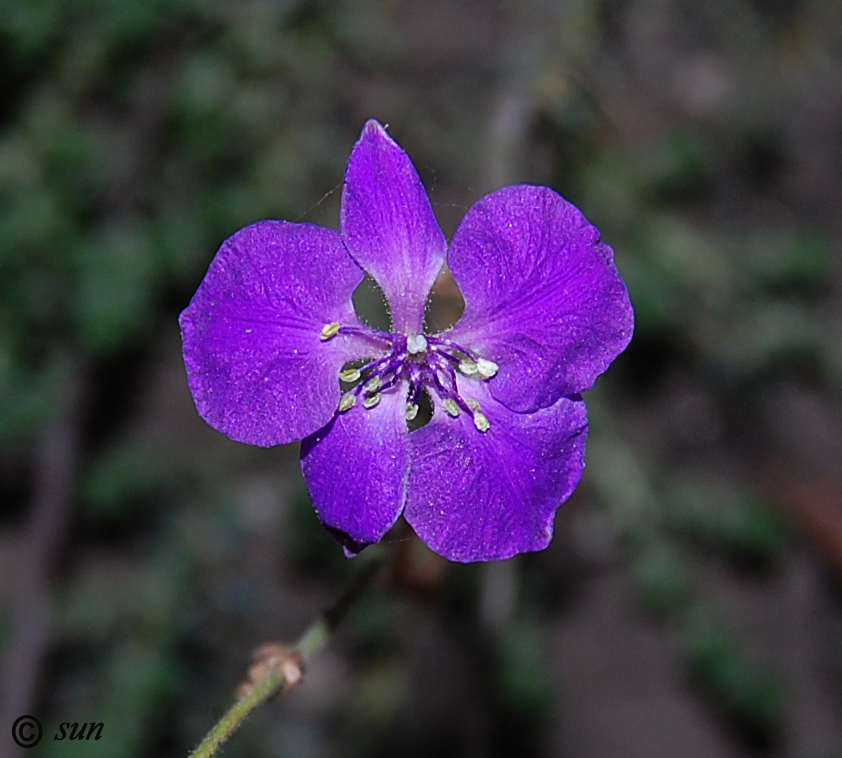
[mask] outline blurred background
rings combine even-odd
[[[592,425],[584,482],[556,517],[556,537],[548,550],[495,565],[447,565],[414,540],[396,536],[384,548],[400,557],[311,666],[305,684],[255,714],[225,748],[225,756],[551,756],[583,758],[842,757],[842,4],[829,0],[412,0],[1,0],[0,25],[0,755],[12,757],[11,722],[24,712],[39,716],[46,738],[28,756],[184,756],[223,712],[261,642],[294,639],[334,598],[355,568],[318,524],[302,485],[295,446],[263,450],[234,443],[206,426],[194,410],[182,367],[177,322],[222,240],[247,223],[270,217],[336,226],[344,162],[366,118],[379,118],[413,157],[448,237],[476,198],[509,182],[547,183],[581,208],[613,247],[638,315],[635,340],[587,397]],[[62,721],[105,723],[100,742],[55,742],[50,737]],[[441,307],[458,312],[458,295],[443,281]]]

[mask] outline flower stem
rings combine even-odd
[[[250,713],[283,689],[290,689],[301,681],[304,664],[327,644],[335,630],[379,572],[385,563],[383,555],[378,553],[367,561],[345,589],[331,608],[309,626],[291,648],[274,643],[262,647],[255,652],[259,662],[250,669],[250,682],[241,688],[242,695],[210,731],[188,758],[212,758]]]

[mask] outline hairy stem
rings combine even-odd
[[[289,689],[301,682],[304,664],[327,644],[335,630],[379,572],[385,561],[380,553],[365,563],[331,608],[309,626],[294,645],[290,647],[274,643],[265,645],[256,651],[257,662],[249,671],[250,681],[242,686],[238,700],[209,732],[199,746],[190,754],[190,758],[211,758],[242,723],[252,711],[284,689]]]

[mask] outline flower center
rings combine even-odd
[[[459,393],[456,379],[458,371],[462,376],[479,381],[488,380],[495,376],[499,367],[494,363],[481,357],[474,352],[441,336],[419,334],[409,335],[342,326],[336,321],[323,326],[320,337],[324,342],[340,333],[361,335],[386,345],[386,353],[358,368],[345,368],[339,374],[340,382],[354,386],[343,393],[338,406],[339,413],[347,412],[360,401],[365,410],[373,409],[380,401],[382,393],[403,382],[408,383],[406,417],[409,422],[417,417],[424,389],[438,396],[446,413],[455,419],[464,411],[472,416],[475,427],[481,432],[487,432],[490,427],[489,419],[482,413],[479,403],[474,398],[463,398]]]

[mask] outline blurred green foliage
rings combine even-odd
[[[184,299],[219,241],[251,220],[301,213],[300,196],[317,196],[340,175],[343,141],[330,139],[330,126],[319,120],[321,79],[331,59],[332,12],[323,15],[294,3],[225,3],[13,2],[0,6],[0,67],[4,71],[0,174],[0,420],[0,444],[18,440],[42,420],[62,379],[56,367],[68,351],[94,360],[144,342],[171,323],[173,293]]]

